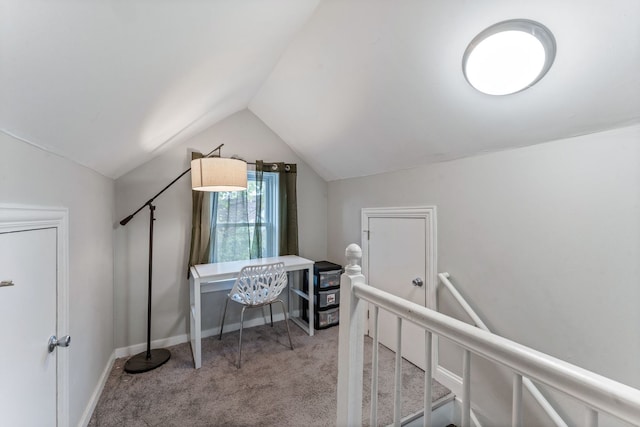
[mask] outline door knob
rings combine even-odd
[[[57,346],[60,347],[66,347],[70,346],[71,338],[68,334],[60,339],[59,339],[54,335],[50,337],[48,344],[48,349],[49,353],[53,352]]]
[[[418,277],[414,279],[413,279],[412,283],[414,286],[421,287],[424,285],[422,278]]]

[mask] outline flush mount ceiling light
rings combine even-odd
[[[545,75],[554,61],[556,50],[555,40],[551,32],[543,25],[534,21],[522,19],[516,19],[501,22],[489,27],[476,36],[467,47],[463,57],[463,71],[466,79],[476,89],[484,93],[492,95],[506,95],[521,91],[533,85]]]

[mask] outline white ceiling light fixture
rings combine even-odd
[[[487,28],[475,37],[468,46],[463,57],[463,71],[466,79],[476,89],[484,93],[492,95],[506,95],[519,92],[531,86],[540,80],[550,68],[555,58],[556,50],[556,44],[555,39],[549,29],[537,22],[524,19],[515,19],[498,23]]]

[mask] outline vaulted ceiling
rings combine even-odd
[[[20,139],[76,161],[110,177],[118,177],[163,151],[239,110],[249,108],[325,179],[332,180],[413,167],[421,164],[538,143],[640,122],[640,2],[636,0],[486,0],[92,0],[0,0],[0,129]],[[461,71],[462,56],[470,40],[487,26],[511,18],[526,18],[541,22],[554,33],[559,51],[549,73],[536,85],[518,94],[497,97],[482,94],[468,85]]]

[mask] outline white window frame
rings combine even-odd
[[[267,250],[270,256],[278,256],[279,240],[279,232],[278,228],[279,222],[279,211],[278,207],[279,197],[279,174],[274,172],[263,172],[263,187],[266,196],[263,201],[265,204],[265,220],[262,224],[266,226],[267,232]],[[248,179],[256,181],[256,171],[248,171]]]
[[[263,172],[263,189],[265,193],[265,197],[263,203],[265,210],[265,215],[263,225],[267,229],[266,235],[267,243],[266,247],[267,253],[262,255],[266,257],[273,257],[278,256],[279,250],[279,211],[278,207],[279,199],[279,174],[275,172]],[[256,181],[256,171],[250,169],[247,173],[248,181]],[[232,227],[247,226],[247,223],[239,222],[237,223],[228,223],[222,224],[226,227]],[[213,211],[213,199],[210,206],[210,210]]]

